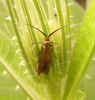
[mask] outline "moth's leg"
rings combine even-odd
[[[38,53],[35,57],[40,54],[41,51],[39,52]],[[39,60],[35,63],[37,64],[39,61]]]
[[[52,51],[56,59],[58,58],[55,56],[53,48],[54,48],[52,44],[51,47],[52,45]]]
[[[52,66],[53,66],[52,62],[50,62]]]
[[[39,51],[37,55],[35,55],[35,57],[40,54],[41,50],[40,53]]]
[[[36,43],[32,43],[32,46],[34,44],[38,44],[44,42],[43,41]]]
[[[50,42],[55,45],[59,45],[54,43],[52,43],[54,42]]]
[[[39,61],[39,60],[35,63],[37,64]]]

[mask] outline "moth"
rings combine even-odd
[[[52,51],[54,55],[53,46],[51,51],[51,45],[52,47],[54,43],[50,41],[49,37],[50,39],[50,35],[51,36],[57,31],[65,27],[69,26],[69,25],[62,27],[54,31],[48,36],[43,32],[37,28],[29,24],[21,23],[13,23],[16,24],[23,24],[28,25],[34,28],[44,35],[45,36],[45,40],[43,42],[41,47],[41,51],[39,52],[40,54],[38,62],[38,75],[42,74],[40,73],[45,73],[46,76],[48,73],[49,73],[51,61],[51,53]],[[55,54],[54,56],[56,57]]]
[[[38,75],[42,74],[40,73],[45,73],[46,76],[48,73],[49,73],[51,61],[51,53],[52,51],[54,55],[53,46],[51,51],[51,45],[52,47],[54,43],[49,40],[51,39],[49,39],[51,35],[52,35],[57,31],[65,27],[67,26],[65,26],[60,28],[54,31],[48,36],[43,32],[37,28],[31,25],[29,25],[33,27],[42,33],[45,37],[45,39],[42,44],[39,58],[38,65]],[[54,56],[56,57],[55,54]]]

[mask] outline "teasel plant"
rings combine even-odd
[[[9,87],[9,91],[11,91],[11,95],[5,96],[7,95],[1,96],[2,100],[7,100],[5,99],[11,100],[11,98],[26,100],[83,100],[87,98],[87,94],[89,90],[87,91],[83,87],[84,85],[87,86],[87,80],[84,80],[84,84],[83,81],[84,77],[90,80],[89,81],[88,83],[95,78],[95,75],[91,76],[92,75],[86,73],[90,65],[93,68],[92,73],[94,70],[94,57],[93,59],[95,48],[95,24],[94,26],[95,18],[95,9],[94,11],[95,5],[95,1],[93,0],[91,1],[89,6],[87,9],[85,14],[84,15],[84,11],[75,1],[71,0],[3,0],[2,3],[5,8],[7,13],[7,17],[2,19],[4,20],[3,21],[4,29],[0,28],[0,61],[1,67],[0,65],[1,71],[1,79],[2,83],[6,84],[10,83],[11,87],[12,85],[12,80],[8,80],[8,77],[5,82],[3,77],[6,77],[6,73],[10,75],[16,83],[13,87],[15,89],[11,90]],[[55,33],[50,37],[50,41],[54,43],[54,52],[57,58],[57,60],[54,56],[52,52],[51,53],[51,63],[49,72],[46,76],[43,72],[39,76],[38,73],[38,64],[39,56],[38,52],[42,49],[41,48],[42,43],[36,44],[37,43],[43,41],[44,41],[45,38],[39,31],[32,27],[33,26],[34,26],[43,32],[47,35],[48,35],[57,29],[63,27],[65,27]],[[3,94],[4,89],[3,87],[2,92]],[[17,93],[15,97],[14,93]],[[1,68],[4,67],[4,69]]]

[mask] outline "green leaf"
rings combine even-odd
[[[17,52],[17,50],[13,43],[10,42],[10,41],[1,30],[0,32],[0,61],[3,65],[3,66],[12,77],[18,84],[28,96],[32,99],[32,98],[37,99],[39,99],[38,93],[34,92],[36,91],[30,88],[33,87],[31,88],[36,88],[32,85],[35,84],[31,81],[27,79],[29,76],[29,74],[23,75],[25,74],[23,73],[27,71],[25,66],[23,64],[25,63],[20,63],[23,61],[18,57],[20,57]],[[28,85],[31,84],[31,86]]]
[[[47,17],[43,8],[43,6],[40,0],[32,0],[33,3],[37,12],[38,17],[43,31],[47,36],[50,32],[50,31],[48,23]]]
[[[67,80],[65,91],[63,98],[63,100],[74,100],[75,97],[78,89],[80,85],[80,84],[84,77],[86,73],[89,66],[89,64],[91,60],[91,59],[93,56],[95,49],[95,27],[94,29],[95,25],[94,27],[95,16],[94,12],[95,6],[94,0],[92,0],[92,1],[88,9],[82,24],[78,34],[77,39],[75,45],[73,54],[70,66],[69,73]]]
[[[18,87],[14,80],[13,80],[3,68],[0,64],[0,99],[3,100],[8,100],[12,99],[17,100],[26,100],[27,99],[27,95],[25,95],[25,93],[21,90],[22,89]],[[16,88],[17,86],[18,88]]]
[[[95,58],[94,60],[95,56],[94,55],[94,57],[88,70],[87,74],[82,83],[80,88],[83,92],[85,95],[85,96],[84,100],[94,100],[95,96],[95,73],[94,75],[95,71]]]

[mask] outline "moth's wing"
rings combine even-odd
[[[47,75],[49,73],[50,67],[50,61],[45,68],[45,74]]]
[[[38,75],[43,72],[44,72],[45,68],[44,67],[45,55],[45,50],[43,46],[44,45],[42,45],[40,54],[38,64]]]
[[[45,53],[45,74],[47,75],[49,72],[51,60],[51,43],[48,49]]]

